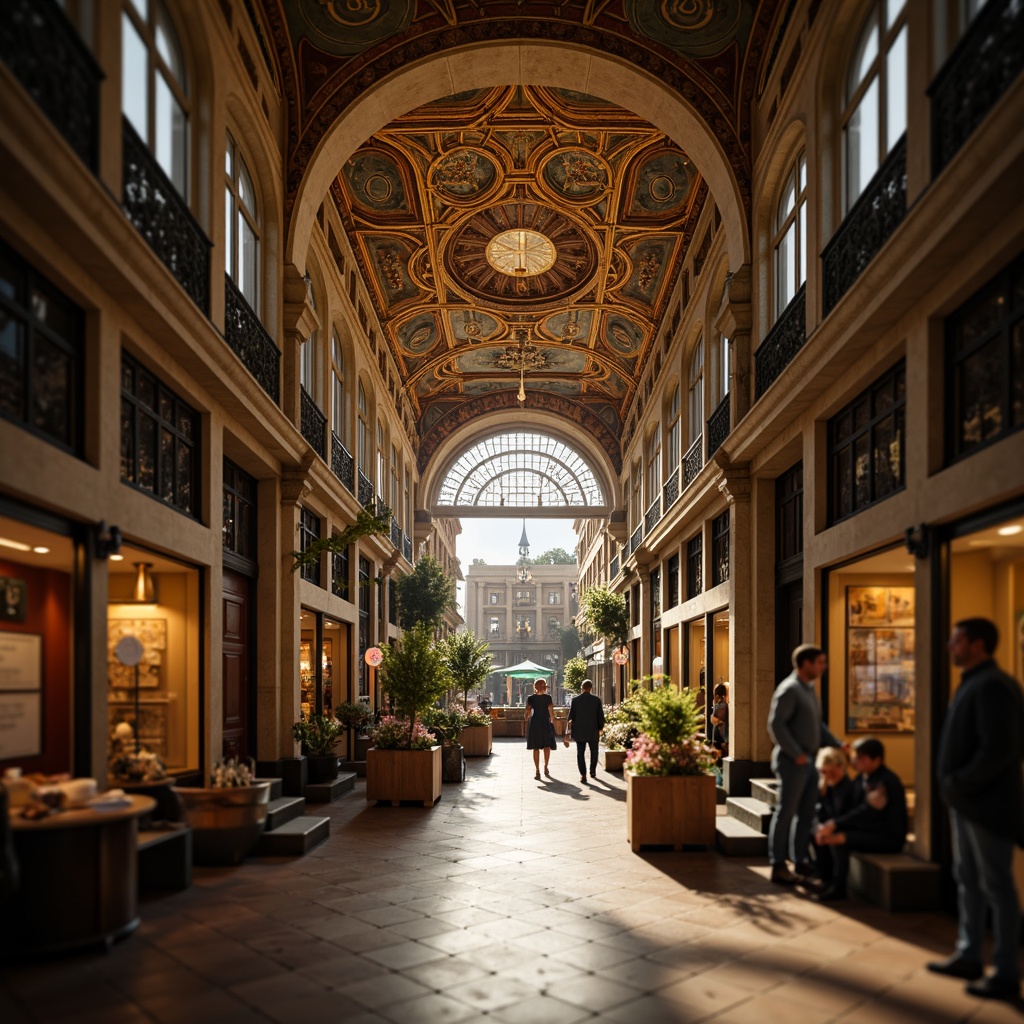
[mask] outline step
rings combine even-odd
[[[305,800],[300,797],[279,797],[269,801],[267,811],[266,832],[275,831],[288,822],[304,814],[305,810]]]
[[[357,776],[355,772],[339,772],[337,778],[328,782],[307,784],[304,791],[305,801],[309,803],[329,803],[353,790]]]
[[[939,865],[921,860],[908,853],[881,853],[851,852],[848,884],[851,891],[868,901],[888,911],[922,911],[939,909],[941,873]]]
[[[273,831],[265,832],[261,837],[256,847],[255,854],[262,856],[301,856],[327,838],[329,834],[330,819],[325,817],[299,816],[285,823]]]
[[[266,782],[270,783],[270,791],[269,798],[271,801],[282,797],[283,793],[283,779],[274,777],[255,778],[254,783],[261,783]]]
[[[749,857],[763,857],[767,855],[767,836],[749,827],[737,819],[729,816],[719,816],[716,821],[716,841],[719,851],[726,856]]]
[[[728,794],[724,787],[720,785],[716,785],[716,805],[725,805],[727,802]]]
[[[366,760],[346,761],[343,760],[340,765],[341,772],[349,772],[353,773],[359,778],[366,778]]]
[[[767,836],[773,809],[770,805],[754,797],[729,797],[726,803],[728,815],[740,821],[750,828]]]
[[[769,778],[755,779],[750,780],[751,796],[773,807],[776,805],[778,798],[778,781],[773,777]]]

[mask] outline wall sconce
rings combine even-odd
[[[930,530],[926,523],[922,523],[917,527],[908,527],[905,532],[905,545],[908,552],[919,559],[925,559],[929,556],[930,538]]]
[[[152,563],[141,562],[133,564],[137,571],[137,575],[131,601],[137,603],[155,603],[156,599],[154,580],[150,571]]]
[[[110,556],[118,553],[122,544],[122,535],[120,529],[113,525],[108,528],[104,520],[96,525],[96,538],[95,547],[97,558],[106,559]]]

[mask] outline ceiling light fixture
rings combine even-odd
[[[124,556],[120,554],[112,554],[109,556],[109,560],[119,562],[124,560]]]
[[[34,553],[38,554],[43,555],[50,553],[50,548],[45,546],[34,546],[32,549]]]
[[[133,563],[137,571],[137,576],[131,601],[138,603],[155,603],[155,587],[151,571],[152,563],[144,562]]]
[[[1014,536],[1024,531],[1024,526],[1014,524],[997,529],[998,534],[1005,537],[1010,536]]]
[[[496,365],[503,369],[520,371],[520,379],[517,397],[520,406],[524,405],[526,399],[525,386],[525,372],[544,368],[547,363],[547,359],[533,343],[527,342],[527,332],[519,329],[516,333],[519,344],[506,346],[503,353],[496,360]]]
[[[32,546],[6,538],[0,537],[0,547],[3,547],[22,552],[30,552]]]

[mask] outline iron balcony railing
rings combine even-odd
[[[661,513],[660,496],[651,504],[645,514],[644,525],[645,534],[649,534],[654,529],[661,517]]]
[[[373,501],[373,487],[372,482],[361,470],[357,470],[357,499],[360,505],[365,508],[369,503]]]
[[[906,134],[897,142],[842,222],[822,253],[823,283],[823,315],[827,316],[881,249],[904,218],[906,211]]]
[[[610,579],[615,579],[619,574],[620,565],[619,560],[619,556],[617,555],[612,557],[610,564]]]
[[[209,316],[210,258],[211,244],[190,211],[187,204],[126,118],[122,118],[123,140],[122,167],[123,207],[125,214],[150,247],[205,315]]]
[[[636,528],[630,538],[629,545],[629,553],[632,554],[639,546],[643,539],[643,524],[639,524]]]
[[[684,488],[690,484],[696,478],[704,464],[703,455],[703,435],[697,437],[684,456],[683,464],[684,474]]]
[[[279,403],[279,385],[281,352],[250,305],[229,275],[225,275],[225,321],[224,338],[228,345],[275,403]]]
[[[327,458],[326,441],[326,417],[317,406],[315,401],[304,388],[300,386],[300,425],[302,435],[316,453],[326,462]]]
[[[413,559],[413,541],[408,535],[403,532],[402,537],[402,551],[405,558],[408,562],[412,563]]]
[[[351,493],[355,494],[354,469],[354,460],[336,433],[332,429],[331,434],[331,470],[339,480]]]
[[[755,401],[762,396],[804,345],[806,338],[806,288],[802,285],[775,323],[755,353]]]
[[[730,397],[728,392],[707,421],[707,455],[708,459],[718,450],[728,437],[730,430]]]
[[[401,551],[402,541],[402,532],[399,524],[396,518],[392,516],[390,527],[390,539],[396,550]]]
[[[666,512],[677,499],[680,493],[679,482],[679,471],[678,466],[672,473],[664,485],[663,490],[663,507]]]

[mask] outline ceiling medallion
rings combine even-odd
[[[531,277],[544,273],[552,267],[556,258],[555,247],[549,238],[539,232],[523,228],[501,231],[493,237],[486,247],[486,258],[491,267],[503,274],[513,277]]]

